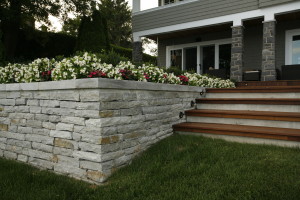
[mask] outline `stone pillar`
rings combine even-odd
[[[132,61],[136,63],[141,63],[143,60],[143,54],[142,43],[141,41],[137,41],[133,43]]]
[[[233,26],[232,29],[232,39],[231,58],[231,67],[230,78],[238,82],[242,81],[243,65],[244,44],[244,27],[242,26]]]
[[[276,22],[277,21],[273,20],[271,21],[267,21],[263,22],[263,40],[262,59],[262,71],[261,80],[264,81],[271,81],[276,80],[276,75],[275,56],[275,40],[276,26]]]

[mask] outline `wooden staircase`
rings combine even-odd
[[[194,134],[240,142],[268,144],[273,144],[283,146],[295,146],[300,147],[300,86],[296,85],[288,86],[279,86],[275,85],[261,86],[242,86],[231,89],[207,89],[205,94],[202,95],[202,98],[196,100],[196,108],[185,112],[186,118],[186,123],[177,124],[173,126],[174,131],[181,134]]]

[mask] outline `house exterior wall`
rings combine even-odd
[[[297,0],[261,0],[257,1],[259,2],[259,8],[270,6],[279,4],[291,2],[295,1]]]
[[[133,15],[133,32],[136,32],[156,28],[184,23],[189,22],[217,17],[231,14],[253,10],[258,9],[258,0],[212,0],[208,1],[204,0],[198,0],[176,6],[175,5],[168,7],[144,13]]]

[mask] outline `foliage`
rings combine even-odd
[[[173,200],[212,200],[219,199],[230,200],[234,199],[245,200],[261,199],[266,200],[298,200],[300,195],[300,184],[299,180],[300,168],[300,153],[299,149],[260,145],[256,145],[233,143],[220,140],[201,137],[174,135],[151,147],[140,156],[133,160],[132,164],[116,171],[106,184],[96,186],[64,176],[58,175],[45,170],[41,170],[19,162],[4,159],[0,159],[0,195],[3,200],[13,199],[18,200],[29,199],[58,200],[79,199],[128,200],[154,200],[158,199]]]
[[[64,21],[64,24],[63,24],[61,33],[76,37],[78,36],[78,31],[80,24],[81,20],[80,17],[77,17],[73,19],[71,18],[70,18]]]
[[[126,48],[115,45],[111,45],[113,51],[121,55],[121,56],[126,57],[131,60],[132,60],[132,52],[133,50],[129,48]],[[152,56],[148,54],[143,53],[143,59],[144,63],[148,63],[153,64],[155,65],[157,60],[157,57],[153,56]]]
[[[36,30],[22,30],[19,35],[18,48],[16,52],[15,58],[22,58],[25,60],[31,60],[42,57],[48,57],[53,58],[58,55],[69,56],[73,54],[76,42],[76,38],[75,37],[60,33],[45,32]]]
[[[51,78],[53,81],[62,80],[87,78],[95,72],[93,76],[99,72],[103,73],[101,77],[109,78],[121,80],[134,80],[138,81],[163,83],[176,84],[180,84],[196,86],[223,88],[234,87],[234,83],[229,80],[214,79],[198,74],[185,73],[177,76],[172,73],[168,73],[164,70],[153,65],[147,65],[137,66],[128,61],[126,62],[122,61],[116,65],[108,64],[104,63],[101,59],[101,54],[82,53],[78,53],[78,55],[60,60],[38,59],[27,65],[23,64],[10,64],[0,69],[0,83],[27,82],[41,81],[51,79],[47,76],[51,74]]]
[[[114,66],[118,65],[119,63],[123,61],[124,62],[130,61],[131,60],[127,58],[122,56],[121,55],[117,53],[112,50],[112,51],[105,52],[97,55],[101,60],[101,61],[105,63],[109,63],[113,65]]]
[[[0,29],[0,68],[2,64],[5,60],[5,50],[4,46],[2,42],[2,33]]]
[[[116,45],[131,48],[132,38],[131,16],[131,11],[128,5],[128,2],[124,0],[101,0],[101,3],[99,4],[99,8],[101,12],[105,17],[107,19],[109,38],[110,43]]]
[[[107,23],[105,17],[99,12],[101,11],[94,11],[92,15],[89,17],[83,17],[80,24],[77,42],[76,49],[78,51],[87,51],[96,53],[99,52],[104,49],[109,50],[110,48],[109,39],[108,41]]]
[[[0,14],[1,28],[3,32],[4,36],[4,43],[6,54],[8,59],[12,59],[15,57],[15,53],[17,49],[17,44],[20,28],[24,26],[29,22],[38,21],[47,25],[51,24],[50,23],[49,18],[50,15],[58,17],[64,19],[68,18],[68,13],[72,12],[77,16],[88,15],[96,6],[98,0],[41,0],[37,1],[27,0],[0,0]]]

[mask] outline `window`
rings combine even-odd
[[[160,0],[159,2],[159,6],[166,5],[178,2],[185,1],[183,0]]]
[[[286,62],[285,60],[286,65],[295,65],[300,64],[300,29],[296,29],[294,30],[290,30],[286,32]]]

